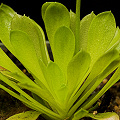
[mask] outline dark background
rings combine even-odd
[[[71,9],[73,9],[71,10],[75,12],[75,5],[76,0],[0,0],[0,3],[3,3],[8,5],[14,9],[17,13],[23,15],[24,13],[27,17],[28,16],[33,19],[43,28],[44,26],[43,27],[43,22],[41,16],[41,7],[43,3],[53,1],[54,3],[54,1],[63,3],[69,10]],[[120,26],[120,0],[80,0],[82,1],[81,14],[81,18],[82,18],[86,15],[90,13],[92,11],[94,11],[95,14],[99,14],[98,13],[111,10],[114,15],[116,20],[117,26]]]

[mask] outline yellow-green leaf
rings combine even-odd
[[[75,48],[75,38],[73,32],[68,28],[64,26],[62,27],[60,27],[56,32],[54,37],[53,46],[54,50],[53,48],[53,53],[54,61],[60,68],[63,72],[65,74],[66,74],[67,68],[68,63],[69,63],[73,56]]]
[[[53,50],[53,45],[54,35],[57,29],[62,26],[66,26],[69,27],[70,25],[70,15],[68,10],[63,4],[56,2],[54,2],[50,4],[46,9],[44,15],[44,19],[43,19],[44,21],[46,30],[50,44]]]
[[[47,66],[49,59],[48,54],[46,46],[45,38],[44,33],[41,27],[34,21],[28,17],[24,16],[23,16],[16,14],[13,18],[11,24],[11,30],[19,30],[25,32],[29,37],[29,38],[33,45],[37,56],[38,58],[39,61],[41,59]]]
[[[16,56],[25,67],[35,76],[37,76],[35,77],[39,79],[37,79],[38,84],[41,84],[41,81],[46,87],[46,83],[42,72],[40,66],[36,53],[35,48],[34,50],[34,46],[28,35],[26,33],[19,30],[13,30],[15,31],[11,31],[10,37],[11,43],[15,51],[15,54]]]
[[[89,67],[91,59],[90,60],[90,55],[86,52],[82,50],[76,54],[69,63],[67,69],[67,76],[69,91],[70,92],[76,89],[76,88],[79,84],[83,84],[81,83],[85,81],[82,81],[82,79],[87,71]]]
[[[103,55],[113,38],[115,34],[116,29],[116,25],[115,20],[113,14],[109,11],[105,12],[99,14],[92,20],[88,33],[87,51],[89,52],[91,56],[92,64],[93,66],[93,64],[99,57]]]
[[[91,23],[93,19],[96,15],[92,12],[92,13],[87,15],[81,20],[80,25],[80,49],[82,49],[86,50],[87,48],[88,34],[89,28]]]
[[[12,116],[5,120],[36,120],[39,116],[41,113],[36,111],[28,111],[26,112],[20,113]]]

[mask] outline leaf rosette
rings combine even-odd
[[[0,84],[0,88],[4,89],[7,92],[11,95],[15,97],[31,108],[36,111],[33,112],[32,111],[24,113],[13,116],[13,118],[28,116],[28,119],[30,119],[29,114],[32,112],[35,119],[41,114],[47,119],[61,120],[65,119],[74,120],[78,120],[81,118],[86,116],[101,120],[108,120],[109,118],[117,120],[120,118],[114,113],[99,114],[95,116],[93,114],[89,113],[95,102],[114,84],[120,79],[120,57],[119,55],[120,51],[119,47],[120,35],[120,30],[118,26],[116,29],[116,24],[115,19],[113,15],[110,11],[103,12],[97,15],[92,12],[84,17],[80,22],[79,11],[77,11],[80,7],[78,4],[77,6],[76,13],[68,10],[63,4],[56,2],[45,2],[42,7],[42,16],[45,26],[48,38],[52,50],[54,61],[50,60],[47,49],[46,44],[45,36],[43,31],[41,27],[34,21],[28,17],[19,15],[12,9],[6,5],[2,4],[0,7],[0,38],[2,42],[8,49],[24,66],[29,72],[33,76],[34,80],[32,80],[25,75],[10,59],[3,51],[4,50],[0,49],[0,80],[12,87],[16,92],[13,91],[2,84]],[[99,84],[114,70],[114,74],[100,91],[96,93],[93,93]],[[23,90],[26,89],[32,92],[32,97]]]

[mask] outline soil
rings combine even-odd
[[[98,101],[101,103],[99,107],[94,111],[93,110],[93,114],[107,112],[116,112],[120,117],[120,81],[119,81],[109,89]],[[9,117],[15,114],[16,114],[26,111],[30,110],[30,108],[26,107],[23,103],[10,95],[4,91],[5,90],[0,89],[0,120],[5,120]],[[5,47],[3,49],[5,52],[12,60],[24,73],[30,77],[32,76],[28,73],[24,67]],[[105,83],[106,83],[109,78],[106,78],[100,85],[96,90],[97,90],[101,89],[102,85],[103,87]],[[93,120],[90,118],[84,118],[81,120]],[[37,120],[46,120],[44,119],[40,116]],[[49,45],[48,48],[51,55],[51,51]],[[52,55],[50,57],[52,60]]]

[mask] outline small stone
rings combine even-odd
[[[26,69],[23,69],[23,73],[26,73]]]
[[[109,80],[105,78],[103,81],[103,84],[106,84],[108,81]]]
[[[97,113],[97,111],[93,111],[93,114],[96,115]]]

